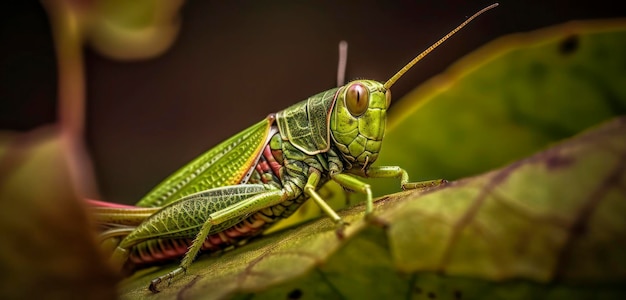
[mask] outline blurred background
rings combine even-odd
[[[186,1],[179,13],[180,31],[173,45],[159,57],[131,62],[111,60],[87,47],[85,51],[87,98],[87,145],[94,164],[101,195],[88,195],[114,202],[133,203],[169,174],[199,154],[264,117],[312,95],[335,86],[339,40],[349,42],[347,79],[364,78],[384,81],[416,55],[476,11],[492,3],[488,1],[262,1]],[[38,1],[15,1],[2,10],[0,21],[0,129],[25,131],[56,121],[56,64],[49,19]],[[624,17],[626,12],[611,1],[578,2],[554,0],[534,1],[500,1],[500,6],[479,18],[439,48],[407,74],[393,88],[394,102],[401,101],[402,96],[429,78],[441,72],[454,61],[484,44],[505,34],[528,31],[573,20]]]

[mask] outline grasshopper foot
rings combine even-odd
[[[435,180],[426,181],[418,182],[414,182],[402,184],[401,188],[404,190],[414,189],[421,190],[429,189],[430,188],[444,185],[449,182],[448,181],[444,179],[439,179]]]
[[[344,239],[345,237],[345,229],[348,224],[349,226],[349,223],[345,222],[342,219],[341,221],[337,223],[337,225],[336,234],[339,239]]]
[[[162,276],[156,278],[152,280],[150,284],[149,289],[151,292],[156,293],[160,292],[161,288],[163,284],[167,283],[167,286],[169,286],[174,278],[183,274],[186,273],[186,269],[182,267],[180,267]]]
[[[161,284],[162,280],[160,276],[159,278],[153,279],[151,282],[150,287],[149,285],[149,290],[154,293],[159,293],[160,291],[161,290],[157,287]]]

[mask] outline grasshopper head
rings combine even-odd
[[[356,80],[340,88],[337,95],[337,100],[332,112],[330,123],[330,130],[335,145],[340,151],[346,160],[354,165],[358,165],[364,170],[377,159],[381,147],[386,121],[386,111],[391,101],[390,88],[397,80],[425,56],[479,15],[499,5],[495,3],[481,10],[470,17],[449,33],[418,55],[388,80],[384,83],[368,80]]]
[[[435,43],[418,55],[384,83],[368,80],[357,80],[349,83],[338,90],[336,102],[331,115],[330,124],[330,131],[335,145],[340,151],[345,159],[354,165],[360,166],[364,170],[377,159],[382,143],[386,121],[386,112],[391,100],[390,87],[420,60],[446,40],[482,13],[496,7],[499,3],[495,3],[477,12]]]
[[[331,135],[334,143],[347,161],[354,165],[365,168],[376,160],[382,144],[386,122],[386,112],[391,100],[390,91],[384,87],[382,83],[370,80],[356,80],[345,85],[338,91],[336,103],[331,114],[330,125]]]

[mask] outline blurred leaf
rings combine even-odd
[[[151,58],[161,54],[171,46],[178,34],[180,26],[179,8],[183,5],[184,0],[170,0],[166,1],[152,0],[127,1],[123,0],[102,0],[95,3],[93,19],[90,25],[87,38],[92,47],[102,54],[109,57],[122,60],[129,60]]]
[[[67,31],[57,35],[76,34],[71,38],[77,38],[89,44],[99,53],[113,59],[124,60],[148,59],[159,55],[166,51],[173,43],[178,34],[180,27],[179,9],[185,1],[179,0],[160,1],[156,0],[137,0],[133,1],[115,0],[76,1],[70,0],[44,0],[43,3],[47,10],[54,28],[62,28]],[[56,43],[64,43],[64,40],[60,40]]]
[[[0,299],[111,299],[116,296],[114,292],[116,279],[100,252],[91,229],[95,227],[88,219],[80,197],[77,197],[77,188],[70,178],[66,145],[60,134],[50,128],[45,128],[24,134],[0,133],[0,219]]]
[[[392,109],[388,129],[377,165],[399,165],[406,169],[414,181],[442,178],[452,180],[493,169],[536,152],[554,142],[573,135],[597,123],[626,113],[626,20],[600,21],[574,22],[529,33],[510,35],[492,42],[457,62],[444,73],[433,78],[410,93]],[[396,181],[378,185],[374,181],[375,193],[381,195],[397,191],[398,187]]]
[[[595,299],[599,297],[620,299],[626,295],[626,196],[626,116],[564,142],[552,148],[498,170],[451,183],[444,187],[427,191],[410,191],[387,196],[376,203],[376,217],[385,227],[364,222],[362,206],[343,211],[341,216],[349,222],[345,239],[337,239],[332,222],[326,218],[262,238],[218,257],[201,257],[188,271],[187,275],[159,294],[151,295],[155,299],[216,299],[252,293],[255,298],[325,298],[370,299],[423,297],[442,299],[525,299],[532,298],[561,299]],[[151,279],[171,270],[153,268],[136,274],[122,285],[123,298],[136,298],[150,295],[146,288]]]

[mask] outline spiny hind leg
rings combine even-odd
[[[197,234],[188,250],[183,258],[179,267],[168,273],[152,280],[149,289],[155,293],[159,292],[166,283],[169,286],[174,279],[186,273],[191,264],[194,260],[206,239],[211,232],[213,226],[238,217],[247,215],[258,211],[264,208],[278,204],[288,199],[290,195],[286,190],[275,190],[253,196],[234,205],[213,213],[209,217],[203,224],[200,230]]]

